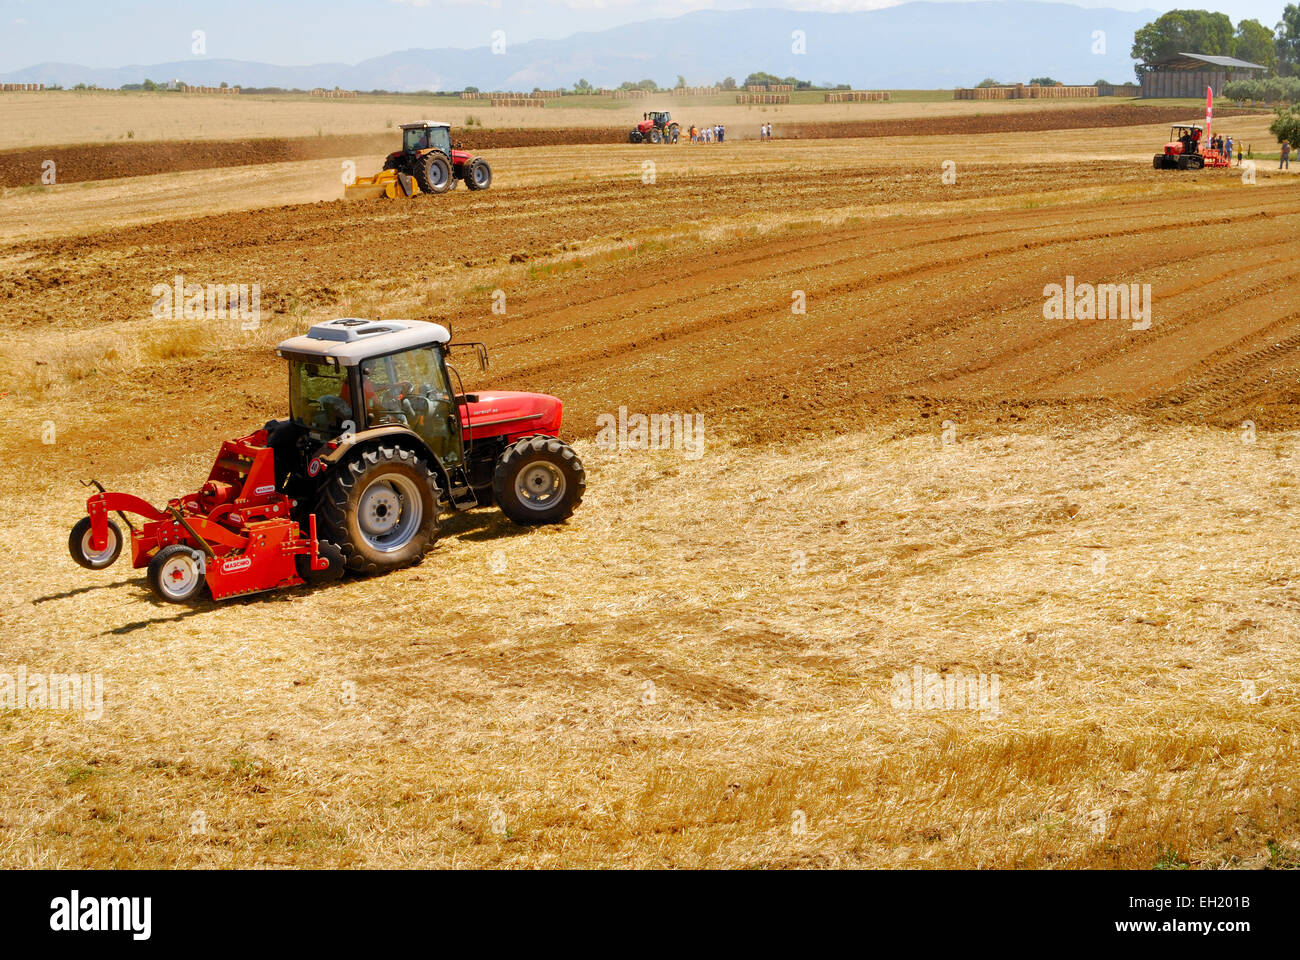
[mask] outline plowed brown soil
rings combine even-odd
[[[400,130],[386,134],[214,141],[148,142],[38,148],[0,152],[0,186],[13,187],[39,183],[44,160],[55,160],[58,182],[68,183],[248,165],[345,157],[384,157],[400,144]],[[561,129],[479,130],[455,131],[453,135],[469,149],[477,151],[509,147],[609,143],[626,139],[626,131],[609,128],[569,128]]]
[[[0,188],[39,184],[44,161],[54,159],[60,184],[226,167],[345,157],[382,157],[397,147],[398,135],[390,134],[214,141],[124,143],[0,151]],[[1081,109],[1047,109],[1034,107],[1014,112],[834,123],[777,122],[774,135],[782,138],[825,139],[894,136],[934,136],[1109,127],[1188,120],[1186,109],[1121,105]],[[553,128],[454,130],[452,136],[474,151],[519,147],[624,143],[628,132],[622,127]],[[1258,111],[1219,110],[1219,117],[1250,115]],[[748,139],[737,129],[734,139]]]
[[[592,146],[587,166],[520,149],[527,178],[407,203],[316,202],[65,233],[0,244],[0,599],[1,667],[104,673],[105,715],[97,722],[50,710],[0,710],[0,865],[58,866],[1291,866],[1300,858],[1300,566],[1295,501],[1300,488],[1300,262],[1294,254],[1300,180],[1269,170],[1160,174],[1139,161],[958,162],[956,183],[944,183],[939,158],[891,162],[843,140],[832,159],[802,156],[803,144],[745,144],[680,153],[645,183],[639,150]],[[440,547],[421,566],[372,579],[181,608],[156,602],[127,562],[94,574],[71,565],[63,541],[84,507],[86,475],[158,502],[200,483],[221,439],[240,435],[283,409],[284,373],[270,347],[323,317],[372,314],[439,319],[492,351],[489,372],[453,351],[468,390],[490,385],[556,393],[590,478],[585,502],[565,526],[523,530],[489,507],[449,518]],[[262,325],[152,317],[153,288],[180,275],[196,283],[261,284]],[[702,415],[704,452],[609,450],[596,443],[597,419],[620,411]],[[1044,318],[1044,285],[1076,282],[1150,284],[1153,320]],[[897,680],[919,670],[1000,679],[996,710],[899,702]],[[1051,156],[1053,133],[1026,154]],[[47,199],[82,202],[77,187]]]

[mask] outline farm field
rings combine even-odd
[[[1294,253],[1300,179],[1261,166],[1250,185],[1234,171],[1152,172],[1163,124],[965,136],[906,136],[665,148],[577,145],[486,150],[497,177],[488,193],[344,204],[337,157],[10,190],[0,200],[0,364],[7,386],[0,403],[0,649],[7,664],[105,675],[103,719],[40,710],[0,711],[0,864],[14,866],[1292,867],[1300,856],[1300,566],[1295,501],[1300,494],[1300,266]],[[87,476],[158,502],[200,483],[219,444],[281,412],[285,377],[270,348],[317,320],[346,315],[433,318],[491,349],[490,371],[459,361],[465,385],[554,392],[589,473],[587,499],[567,525],[522,531],[489,508],[453,517],[425,563],[391,575],[183,609],[159,604],[127,563],[90,574],[66,557],[66,531],[83,512]],[[153,287],[180,274],[198,283],[261,284],[261,326],[152,318]],[[1077,282],[1150,285],[1151,322],[1044,316],[1044,286]],[[607,450],[597,422],[621,411],[702,416],[702,449]],[[928,674],[985,680],[981,709],[899,694]],[[1222,121],[1264,146],[1265,117]]]
[[[215,95],[94,91],[44,91],[43,93],[0,93],[0,150],[69,144],[69,130],[76,130],[73,144],[92,143],[346,136],[393,133],[400,123],[433,118],[461,125],[471,117],[485,129],[608,127],[630,128],[645,110],[668,109],[695,123],[723,123],[737,128],[766,121],[820,123],[1004,114],[1023,117],[1044,110],[1082,110],[1135,105],[1135,101],[1115,97],[1079,100],[953,101],[950,91],[924,91],[947,99],[933,100],[902,99],[887,103],[794,103],[787,105],[737,105],[733,97],[675,97],[667,93],[633,101],[591,96],[562,98],[543,108],[493,108],[488,101],[412,96],[326,100],[300,95]],[[1195,107],[1194,102],[1176,101],[1144,101],[1139,107]]]

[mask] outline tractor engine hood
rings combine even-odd
[[[497,436],[520,436],[536,434],[558,435],[562,419],[562,403],[558,398],[544,394],[504,391],[485,391],[458,397],[461,420],[467,427],[471,440]]]
[[[469,162],[472,158],[472,154],[468,151],[453,149],[451,153],[452,162],[457,165],[462,165]]]

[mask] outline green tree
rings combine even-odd
[[[1030,85],[1036,84],[1040,86],[1054,86],[1058,85],[1058,81],[1050,77],[1039,77],[1037,78],[1033,78],[1029,81]]]
[[[1285,141],[1289,142],[1293,147],[1300,143],[1300,107],[1293,106],[1288,109],[1280,107],[1275,110],[1275,118],[1269,128],[1270,132],[1274,134],[1278,143]]]
[[[1246,20],[1239,21],[1236,31],[1234,56],[1240,59],[1265,66],[1273,70],[1276,64],[1276,53],[1274,33],[1256,20]]]
[[[976,85],[977,88],[987,88],[1000,86],[1003,85],[993,78],[985,78]]]
[[[675,89],[685,88],[687,85],[684,75],[677,75]]]
[[[1227,15],[1202,10],[1174,9],[1136,31],[1130,57],[1141,62],[1138,68],[1139,76],[1146,64],[1177,53],[1194,53],[1206,55],[1233,55],[1236,41],[1231,20]]]
[[[1285,6],[1281,22],[1277,23],[1275,48],[1279,73],[1292,76],[1300,74],[1300,5],[1292,3]]]
[[[728,76],[721,81],[720,86],[723,90],[729,90],[727,91],[735,90],[737,86],[737,81],[732,77]]]

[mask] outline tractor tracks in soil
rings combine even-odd
[[[364,302],[383,306],[385,314],[453,320],[457,338],[487,340],[494,367],[480,385],[549,391],[566,399],[566,430],[579,437],[594,435],[597,415],[615,411],[705,413],[713,426],[758,442],[856,427],[939,410],[976,418],[1030,406],[1120,409],[1164,420],[1294,426],[1300,409],[1296,388],[1300,271],[1289,257],[1300,184],[1245,189],[1207,175],[1144,192],[1149,173],[1113,162],[1088,164],[1089,195],[1050,164],[1005,170],[971,165],[956,188],[944,188],[926,167],[765,172],[759,179],[701,168],[664,177],[648,221],[646,190],[637,182],[549,182],[537,187],[440,198],[440,204],[311,204],[135,226],[0,247],[10,267],[0,282],[0,325],[19,337],[133,335],[148,316],[151,286],[180,274],[200,282],[263,282],[263,310],[282,320],[340,314]],[[281,384],[264,349],[217,337],[207,352],[77,384],[83,402],[131,406],[107,432],[168,418],[199,403],[216,424],[279,408]],[[1044,319],[1045,283],[1150,284],[1153,327],[1135,332],[1127,319]],[[211,398],[232,375],[243,383],[241,396],[216,402]],[[507,293],[506,315],[490,312],[493,288]],[[797,290],[806,298],[806,314],[790,310]]]

